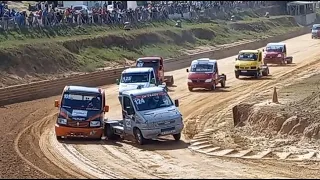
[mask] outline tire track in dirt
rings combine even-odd
[[[171,167],[175,171],[169,171],[164,175],[155,173],[156,176],[165,177],[179,177],[183,178],[187,177],[210,177],[214,176],[219,177],[228,177],[231,173],[235,177],[274,177],[280,174],[285,177],[292,177],[287,168],[281,171],[268,165],[269,170],[265,174],[265,169],[260,166],[247,166],[243,164],[236,163],[231,166],[227,165],[225,161],[218,160],[206,162],[206,158],[199,155],[195,155],[188,150],[181,148],[177,148],[168,143],[157,143],[157,145],[144,146],[142,150],[131,145],[126,145],[126,142],[118,142],[121,146],[109,145],[89,144],[82,142],[82,144],[71,145],[84,156],[93,164],[98,165],[117,161],[118,165],[129,163],[121,157],[121,154],[131,152],[135,158],[131,158],[134,164],[141,168],[141,164],[136,161],[148,157],[152,157],[149,153],[156,156],[157,155],[164,158],[163,162],[156,162],[158,166],[165,162],[172,165]],[[223,116],[216,113],[218,110],[222,110],[243,95],[247,95],[253,91],[253,89],[264,88],[277,81],[275,78],[279,78],[283,75],[290,73],[290,70],[298,68],[304,64],[301,59],[308,61],[307,58],[316,54],[316,49],[311,47],[307,52],[302,54],[297,52],[299,56],[306,56],[298,60],[300,65],[293,67],[272,67],[275,71],[270,79],[251,82],[253,81],[238,80],[231,78],[234,74],[232,69],[233,65],[232,57],[227,60],[222,60],[218,62],[223,72],[227,72],[228,81],[232,86],[220,92],[200,93],[195,92],[189,93],[186,87],[186,74],[183,69],[171,72],[176,77],[177,81],[178,87],[170,88],[170,94],[173,98],[182,97],[181,106],[181,110],[185,117],[186,124],[193,117],[200,116],[198,117],[201,129],[207,126],[216,124],[214,122],[210,123],[205,115],[213,112],[218,116]],[[299,48],[296,44],[295,50],[300,49],[303,47],[308,47],[312,44],[318,44],[318,42],[311,42],[306,38],[310,36],[301,36],[294,40],[290,40],[291,44],[299,40]],[[108,146],[108,151],[104,151],[100,158],[96,158],[93,153],[94,149],[102,149],[103,146]],[[107,101],[109,101],[120,109],[114,94],[107,94]],[[130,175],[137,177],[148,176],[149,171],[144,171],[137,175]],[[116,115],[120,111],[116,110],[116,112],[107,115],[116,117]],[[110,90],[116,89],[116,86],[105,86]],[[127,176],[125,170],[120,170],[123,176]],[[234,167],[240,167],[248,169],[244,173],[242,168],[238,169]],[[208,172],[208,169],[214,169],[214,172]],[[168,147],[165,149],[160,149],[164,146]],[[115,154],[116,149],[119,155]],[[206,107],[210,109],[205,111]],[[195,115],[200,113],[204,115]],[[149,161],[145,164],[151,164]],[[222,123],[226,123],[223,119]],[[155,166],[155,169],[160,168]],[[146,157],[141,157],[143,155]],[[105,167],[109,169],[110,167]]]

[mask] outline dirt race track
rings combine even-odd
[[[317,59],[320,54],[319,49],[320,41],[311,39],[310,34],[306,34],[286,41],[289,55],[292,55],[294,64],[280,67],[270,67],[271,76],[263,78],[259,80],[235,79],[233,70],[235,57],[224,58],[218,61],[219,70],[227,75],[227,89],[218,89],[214,92],[201,91],[189,92],[186,86],[187,76],[185,68],[167,73],[174,75],[176,87],[169,88],[172,99],[180,99],[180,109],[184,117],[186,127],[183,140],[179,142],[171,141],[162,141],[152,142],[140,148],[130,141],[113,142],[105,141],[65,141],[61,144],[55,140],[53,128],[57,111],[53,106],[55,97],[10,105],[0,109],[2,127],[0,131],[1,150],[0,157],[1,164],[0,177],[5,178],[130,178],[280,178],[319,178],[319,167],[316,163],[311,169],[308,162],[287,162],[267,160],[247,160],[209,157],[201,154],[192,152],[188,148],[190,139],[195,135],[205,129],[231,124],[232,120],[219,118],[218,112],[224,112],[230,110],[230,105],[247,97],[251,97],[263,89],[272,89],[273,85],[286,79],[286,81],[294,80],[295,75],[313,66],[318,67],[320,63]],[[121,111],[118,101],[116,84],[103,87],[107,93],[107,103],[110,107],[110,112],[106,114],[109,119],[120,119]]]

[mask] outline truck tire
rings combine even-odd
[[[223,78],[223,81],[222,79],[220,83],[222,88],[225,88],[225,84],[226,82]]]
[[[290,58],[286,61],[287,63],[288,64],[292,64],[292,58]]]
[[[134,134],[136,142],[140,145],[144,145],[146,141],[146,140],[143,136],[140,130],[141,129],[135,128],[134,130]]]
[[[255,74],[254,77],[254,78],[258,79],[260,75],[260,70],[258,69]]]
[[[193,90],[193,88],[192,87],[188,87],[188,89],[191,93]]]
[[[269,68],[266,68],[262,73],[263,76],[268,76],[269,74]]]
[[[210,90],[212,90],[212,91],[216,89],[216,85],[215,82],[214,82]]]
[[[56,139],[59,141],[64,139],[60,136],[56,136]]]
[[[108,139],[109,140],[115,140],[119,138],[120,138],[120,136],[115,134],[114,135],[113,129],[112,129],[110,124],[105,124],[105,129],[104,127],[105,135]]]
[[[238,80],[239,78],[239,74],[236,70],[235,75],[235,76]]]
[[[175,140],[175,141],[179,141],[181,138],[181,133],[177,133],[179,134],[173,134],[173,136]]]

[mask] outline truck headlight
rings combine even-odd
[[[97,127],[101,126],[101,122],[99,121],[90,121],[90,127]]]
[[[256,69],[256,66],[251,66],[253,67],[249,67],[252,69]]]
[[[207,83],[212,82],[212,79],[206,79],[205,82]]]
[[[239,66],[235,66],[235,69],[239,69]]]
[[[190,79],[188,79],[188,82],[192,82],[192,80]]]
[[[281,53],[280,55],[279,53],[277,57],[282,57]]]
[[[67,119],[62,118],[58,118],[57,123],[60,124],[66,125],[67,123]]]

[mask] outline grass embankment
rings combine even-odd
[[[139,28],[129,31],[120,30],[119,28],[109,28],[100,26],[80,27],[60,27],[43,29],[21,30],[0,33],[0,70],[3,74],[1,82],[5,85],[16,84],[25,80],[27,75],[30,80],[43,79],[49,74],[63,73],[73,71],[92,71],[98,68],[110,66],[124,65],[129,61],[141,56],[152,55],[159,55],[165,57],[176,57],[183,53],[182,49],[192,49],[197,46],[226,44],[246,39],[253,39],[268,35],[275,35],[294,30],[299,27],[295,22],[293,18],[284,16],[273,17],[269,19],[261,18],[257,18],[259,15],[252,13],[244,13],[236,16],[242,20],[236,22],[216,21],[207,21],[207,23],[197,23],[183,22],[183,28],[175,28],[173,22],[146,24]]]

